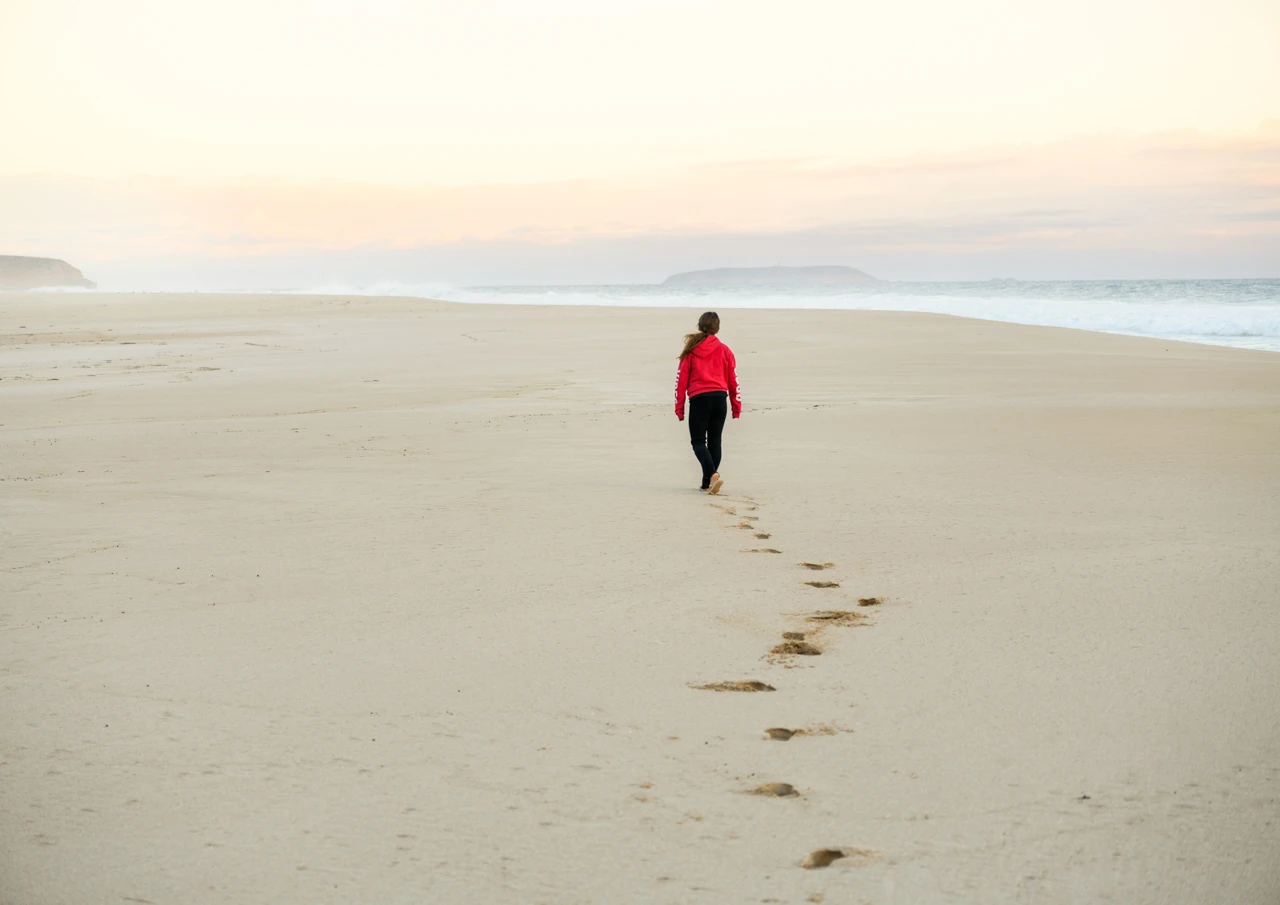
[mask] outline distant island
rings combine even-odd
[[[878,279],[852,267],[831,265],[827,266],[792,267],[722,268],[681,273],[670,276],[661,285],[669,286],[836,286],[877,282]]]
[[[48,258],[0,255],[0,290],[23,290],[50,287],[69,287],[96,288],[97,284],[84,278],[81,272],[63,260]]]

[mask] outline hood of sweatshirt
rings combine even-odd
[[[693,349],[690,354],[695,357],[701,358],[710,354],[720,347],[721,343],[716,336],[712,335],[701,341]]]

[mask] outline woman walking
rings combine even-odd
[[[721,321],[715,312],[706,312],[698,320],[698,332],[686,335],[680,358],[675,396],[675,410],[678,420],[685,420],[685,398],[689,397],[689,427],[692,446],[702,468],[702,490],[716,495],[724,482],[718,472],[721,458],[721,436],[727,413],[727,408],[731,408],[733,419],[741,416],[741,406],[736,371],[736,360],[731,350],[716,338]]]

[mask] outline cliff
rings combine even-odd
[[[667,277],[662,286],[720,286],[731,287],[754,286],[835,286],[876,282],[877,278],[851,267],[837,266],[784,267],[724,268],[686,272]]]
[[[85,279],[82,272],[60,259],[0,255],[0,290],[23,290],[47,287],[73,287],[96,288],[96,283]]]

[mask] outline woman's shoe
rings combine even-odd
[[[718,473],[712,475],[710,487],[708,488],[708,492],[713,495],[718,494],[723,484],[723,480]]]

